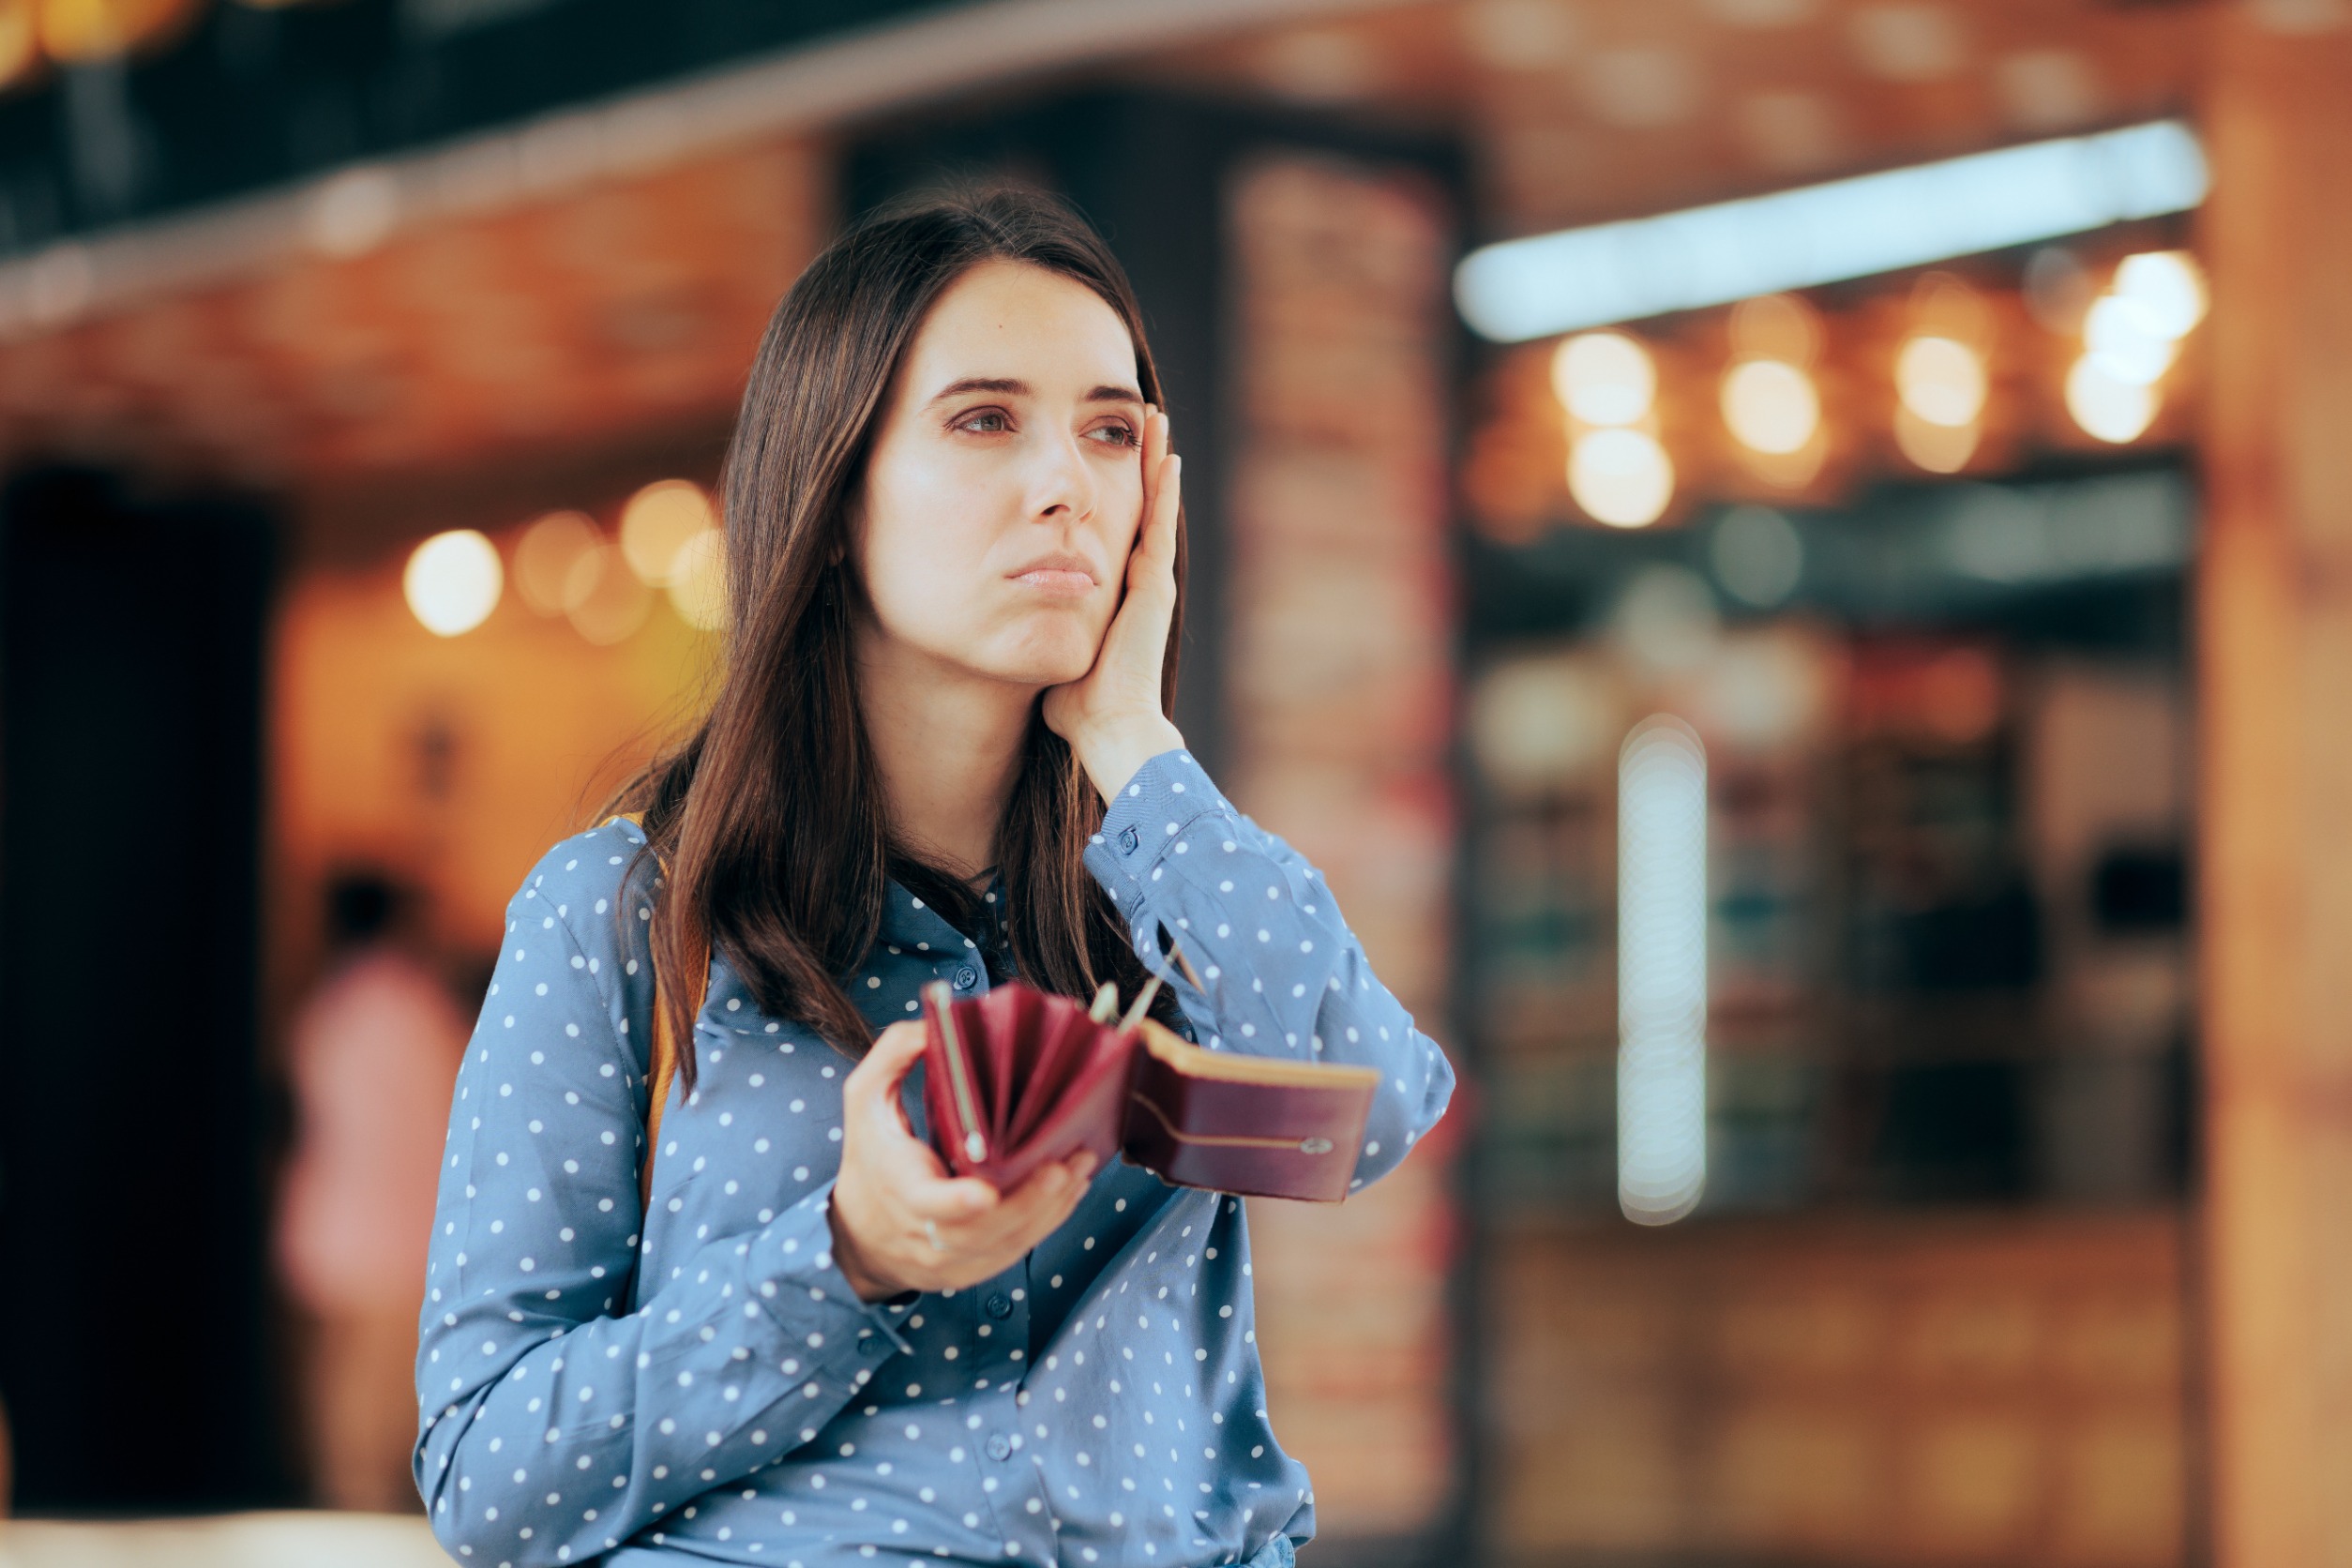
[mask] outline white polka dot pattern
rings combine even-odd
[[[1200,1564],[1281,1560],[1314,1529],[1308,1478],[1274,1440],[1255,1341],[1245,1215],[1235,1199],[1166,1185],[1120,1161],[1102,1171],[1071,1220],[1012,1271],[972,1289],[872,1305],[860,1303],[831,1260],[826,1209],[837,1159],[843,1057],[796,1024],[771,1018],[721,959],[696,1027],[698,1091],[667,1109],[651,1208],[637,1198],[652,990],[646,919],[657,884],[635,827],[614,823],[557,845],[509,905],[507,939],[456,1089],[421,1325],[417,1476],[436,1535],[460,1562],[497,1568],[704,1560],[804,1567],[868,1561]],[[1356,1185],[1388,1170],[1443,1113],[1454,1078],[1444,1058],[1377,981],[1314,868],[1233,809],[1187,754],[1156,757],[1115,800],[1086,856],[1152,965],[1169,980],[1194,1036],[1216,1048],[1364,1063],[1383,1069]],[[846,984],[877,1028],[906,1015],[934,978],[974,995],[1002,981],[980,946],[894,885],[880,942]],[[1159,951],[1159,928],[1175,933],[1206,992],[1186,984]],[[906,1101],[920,1128],[919,1074]]]

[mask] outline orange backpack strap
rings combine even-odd
[[[671,1087],[680,1061],[680,1049],[665,1005],[659,971],[649,963],[655,983],[651,1010],[651,1044],[648,1074],[649,1105],[644,1132],[644,1154],[640,1168],[641,1209],[649,1209],[659,1133]],[[708,951],[699,942],[692,944],[702,959],[697,968],[693,1016],[698,1018],[708,992]],[[641,814],[631,812],[609,819],[607,822],[627,821],[641,827]]]

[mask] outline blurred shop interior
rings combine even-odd
[[[2352,1327],[2352,1288],[2313,1269],[2344,1135],[2305,1102],[2342,1077],[2329,938],[2352,918],[2327,807],[2352,767],[2325,744],[2352,570],[2329,524],[2351,493],[2352,301],[2352,6],[2338,0],[23,0],[0,7],[0,1249],[42,1266],[0,1302],[0,1391],[14,1436],[13,1511],[38,1520],[323,1506],[400,1513],[401,1286],[453,1069],[520,874],[694,716],[722,646],[724,543],[709,493],[766,314],[827,234],[884,200],[952,181],[1015,181],[1062,191],[1103,229],[1143,298],[1185,459],[1193,584],[1179,723],[1236,802],[1322,865],[1385,977],[1466,1070],[1455,1115],[1395,1177],[1335,1211],[1259,1206],[1259,1313],[1275,1422],[1316,1475],[1323,1564],[2317,1564],[2352,1536],[2325,1460],[2352,1441],[2320,1344]],[[179,1433],[170,1463],[130,1458],[128,1429]]]

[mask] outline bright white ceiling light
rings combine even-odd
[[[1796,454],[1812,441],[1820,424],[1820,402],[1811,376],[1794,365],[1775,359],[1750,359],[1733,367],[1724,377],[1719,399],[1726,426],[1741,445],[1756,452],[1773,455]]]
[[[2108,373],[2097,356],[2087,354],[2075,362],[2065,383],[2065,400],[2071,415],[2085,431],[2100,441],[2119,445],[2134,440],[2145,431],[2154,417],[2158,402],[2155,387],[2148,383],[2121,380]]]
[[[483,533],[468,529],[445,532],[428,538],[412,552],[403,573],[403,594],[413,615],[429,630],[442,637],[455,637],[481,625],[497,604],[504,587],[504,571],[497,549]]]
[[[1555,353],[1552,363],[1552,381],[1556,396],[1573,416],[1588,425],[1603,427],[1627,426],[1644,417],[1654,400],[1657,375],[1650,353],[1630,336],[1611,332],[1583,334],[1564,341]]]
[[[2185,124],[2163,121],[2104,133],[2039,143],[1654,217],[1566,231],[1484,247],[1462,260],[1454,278],[1456,304],[1470,326],[1491,340],[1514,341],[1881,273],[2193,208],[2204,198],[2209,179],[2201,146]]]
[[[1673,491],[1674,473],[1671,460],[1655,438],[1639,430],[1609,429],[1590,431],[1577,438],[1571,450],[1568,477],[1570,492],[1579,506],[1594,520],[1614,527],[1630,528],[1646,526],[1663,514]]]
[[[2118,268],[2111,293],[2136,305],[2148,326],[2161,335],[2177,341],[2201,322],[2209,303],[2202,272],[2193,256],[2180,250],[2138,253],[2126,257]]]
[[[1932,334],[1910,337],[1899,352],[1894,371],[1898,394],[1904,407],[1927,424],[1954,429],[1972,425],[1980,416],[1986,401],[1987,379],[1983,358],[1975,349],[1953,339]]]

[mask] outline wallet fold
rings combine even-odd
[[[924,1101],[934,1148],[953,1174],[978,1176],[1009,1192],[1044,1165],[1088,1150],[1105,1164],[1116,1153],[1174,1184],[1241,1194],[1337,1202],[1347,1196],[1380,1076],[1375,1068],[1212,1050],[1192,1045],[1146,1017],[1128,1028],[1094,1020],[1081,1003],[1015,981],[976,999],[957,1000],[942,982],[927,987]]]

